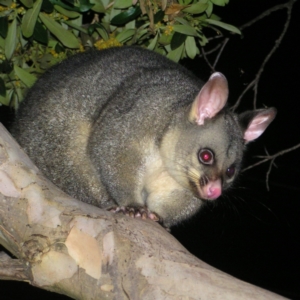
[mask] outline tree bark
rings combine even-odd
[[[35,286],[51,291],[64,294],[76,299],[202,299],[273,299],[285,299],[280,296],[239,280],[212,267],[193,256],[171,235],[164,228],[152,221],[130,218],[123,215],[111,213],[73,199],[61,191],[45,178],[24,153],[0,123],[0,242],[16,259],[2,253],[0,257],[0,279],[26,281]]]

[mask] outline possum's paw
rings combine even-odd
[[[156,214],[148,210],[148,208],[142,207],[125,207],[121,206],[123,207],[116,207],[108,209],[110,211],[116,213],[123,213],[123,214],[132,218],[138,218],[145,219],[143,220],[149,219],[153,221],[157,222],[161,225],[169,232],[170,232],[170,228],[165,226],[163,223],[161,218]]]
[[[160,222],[161,221],[159,217],[154,213],[150,212],[147,208],[141,207],[125,207],[121,206],[123,207],[117,207],[109,209],[109,211],[117,213],[122,213],[127,216],[134,218],[148,219],[152,220],[156,222]]]

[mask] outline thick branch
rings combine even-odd
[[[108,212],[70,198],[43,177],[1,125],[0,135],[0,243],[19,259],[13,260],[2,254],[0,261],[0,273],[3,279],[25,280],[34,285],[45,289],[65,294],[76,299],[181,299],[185,298],[200,299],[284,299],[284,298],[234,278],[202,262],[189,253],[163,228],[154,222],[148,220],[134,219],[121,215]],[[7,265],[12,271],[5,273]]]

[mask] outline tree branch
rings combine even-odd
[[[69,197],[44,178],[3,127],[0,127],[0,243],[18,259],[13,259],[4,254],[0,255],[0,275],[2,279],[22,280],[44,289],[64,294],[76,299],[179,299],[183,298],[204,299],[285,299],[280,296],[234,278],[210,266],[194,257],[184,248],[163,228],[153,221],[138,219],[132,219],[126,216],[108,212]]]
[[[258,156],[255,157],[262,158],[264,158],[263,159],[254,164],[251,165],[243,169],[242,172],[246,171],[253,168],[266,162],[270,162],[270,164],[268,170],[266,174],[266,186],[268,191],[269,189],[269,178],[271,171],[273,165],[276,158],[283,155],[287,153],[295,150],[299,148],[300,146],[300,142],[299,144],[284,150],[282,150],[272,155]]]
[[[282,41],[282,40],[286,33],[290,23],[291,17],[291,13],[294,3],[298,0],[290,0],[289,2],[279,5],[273,7],[269,9],[251,21],[247,23],[240,27],[241,31],[242,30],[250,26],[269,15],[274,12],[281,9],[287,9],[287,19],[284,25],[284,27],[279,37],[275,42],[275,45],[267,55],[261,65],[253,81],[251,81],[241,94],[235,104],[232,108],[231,108],[234,112],[239,105],[243,97],[249,89],[253,87],[254,92],[253,105],[254,109],[256,108],[257,100],[258,86],[260,78],[264,70],[265,66],[277,49]]]

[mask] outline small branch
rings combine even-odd
[[[270,190],[269,183],[269,178],[272,168],[272,167],[274,164],[275,159],[279,156],[281,156],[287,153],[295,150],[300,147],[300,143],[290,148],[277,152],[276,154],[263,156],[256,156],[259,158],[264,158],[258,162],[247,167],[242,170],[242,172],[246,171],[255,167],[266,162],[270,161],[269,167],[267,172],[266,175],[266,187],[268,191]]]
[[[291,17],[291,13],[293,5],[297,0],[290,0],[290,1],[284,4],[279,5],[275,6],[274,7],[269,9],[262,14],[251,21],[247,23],[240,27],[241,31],[242,30],[252,25],[263,18],[271,14],[271,13],[280,9],[286,8],[287,10],[287,19],[283,28],[282,32],[279,37],[275,42],[275,44],[264,60],[256,75],[254,80],[250,83],[248,85],[241,94],[235,104],[232,108],[233,111],[238,107],[241,101],[241,100],[247,91],[252,87],[253,87],[254,93],[253,105],[255,109],[256,108],[257,100],[258,88],[258,84],[261,76],[264,70],[265,66],[279,46],[281,44],[282,40],[286,33],[290,23]]]
[[[266,186],[268,191],[270,190],[269,183],[269,178],[273,164],[274,164],[275,158],[271,160],[268,170],[266,174]]]
[[[215,69],[215,68],[224,49],[229,40],[229,38],[225,38],[223,42],[222,40],[222,43],[218,44],[214,49],[209,52],[205,52],[203,47],[201,47],[202,56],[210,68],[214,73]],[[207,57],[207,54],[212,54],[210,53],[214,52],[219,49],[220,48],[221,48],[218,53],[216,58],[212,66]]]
[[[0,252],[0,279],[3,280],[27,281],[32,280],[30,274],[31,273],[27,271],[30,269],[26,266],[25,262],[19,259],[13,259],[4,252]]]
[[[288,8],[288,10],[290,6],[290,9],[297,0],[291,0],[288,2],[283,4],[277,5],[271,8],[264,12],[260,15],[247,23],[239,27],[239,28],[241,31],[248,27],[252,26],[254,24],[260,20],[266,17],[272,13],[278,10],[285,9],[283,8]]]
[[[204,59],[208,65],[211,70],[214,71],[214,68],[209,61],[207,57],[203,47],[201,47],[201,49],[202,55]]]
[[[207,55],[211,54],[218,50],[221,46],[221,43],[219,43],[219,44],[210,50],[204,53]],[[203,57],[203,54],[200,54],[199,57]],[[203,49],[202,47],[201,49]]]
[[[283,155],[287,153],[295,150],[300,147],[300,143],[290,148],[283,150],[280,151],[275,154],[271,155],[263,156],[256,156],[259,158],[263,158],[262,160],[243,169],[242,172],[246,171],[255,167],[268,161],[273,160],[273,161],[279,156]]]
[[[229,38],[225,38],[225,40],[224,40],[221,48],[217,56],[213,65],[213,69],[215,70],[215,68],[223,51],[229,40]]]
[[[206,39],[209,41],[216,40],[214,39],[219,39],[225,37],[221,34],[222,35],[219,34],[217,35]]]

